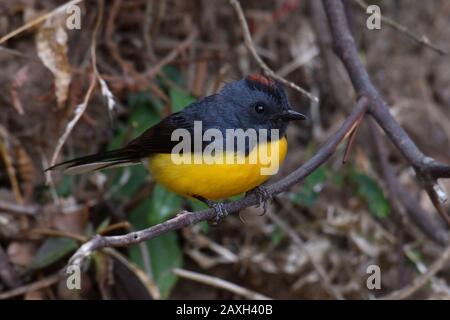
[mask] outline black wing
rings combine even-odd
[[[188,120],[182,112],[178,112],[167,117],[154,126],[148,129],[142,134],[127,144],[123,149],[133,150],[140,153],[140,157],[143,158],[155,153],[171,153],[174,147],[178,142],[171,139],[173,131],[177,129],[186,129],[193,135],[193,120]]]
[[[46,171],[62,167],[69,173],[76,174],[113,167],[136,164],[141,162],[145,158],[155,153],[170,153],[178,142],[171,140],[172,132],[179,128],[187,129],[191,134],[193,131],[193,121],[188,120],[182,112],[178,112],[167,117],[154,126],[148,129],[141,135],[131,141],[122,148],[115,150],[94,154],[66,161],[47,168]]]

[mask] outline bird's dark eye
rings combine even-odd
[[[255,106],[255,110],[257,113],[261,113],[260,114],[264,112],[265,110],[264,106],[262,104],[258,104]]]

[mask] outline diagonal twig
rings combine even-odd
[[[258,64],[264,71],[268,75],[278,80],[284,84],[296,90],[314,102],[318,102],[318,98],[314,96],[310,93],[305,90],[294,83],[276,74],[261,58],[258,54],[252,40],[246,19],[241,6],[238,0],[229,0],[230,4],[232,5],[236,12],[238,16],[240,24],[243,31],[245,43],[248,49]]]
[[[243,297],[247,299],[258,300],[271,300],[271,298],[243,287],[216,277],[211,276],[178,268],[176,268],[171,271],[178,276],[187,279],[195,281],[218,288],[226,290]]]

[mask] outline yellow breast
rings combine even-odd
[[[171,154],[155,154],[149,158],[148,167],[155,180],[171,190],[184,196],[190,196],[197,195],[212,200],[222,199],[248,191],[263,183],[271,177],[271,175],[276,174],[287,153],[287,141],[284,136],[281,140],[261,144],[253,149],[247,156],[233,154],[234,161],[223,161],[223,163],[213,163],[207,159],[201,163],[176,163],[172,158]]]

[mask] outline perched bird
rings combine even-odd
[[[289,121],[306,119],[304,115],[292,109],[282,84],[270,77],[258,74],[252,74],[242,79],[225,85],[219,93],[204,98],[189,105],[181,111],[168,116],[120,149],[90,155],[57,164],[45,170],[62,167],[69,173],[75,174],[113,167],[136,164],[144,162],[155,180],[171,190],[183,196],[195,198],[214,208],[219,218],[226,214],[221,203],[213,201],[253,190],[261,191],[258,187],[277,172],[286,155],[287,149],[286,129]],[[180,138],[184,134],[192,135],[180,152]],[[213,135],[215,139],[206,136],[211,129],[215,130]],[[184,156],[184,162],[175,159],[174,155]],[[193,159],[201,153],[200,162]],[[263,150],[267,160],[260,156]],[[256,133],[256,140],[250,136]],[[212,145],[218,147],[211,150]]]

